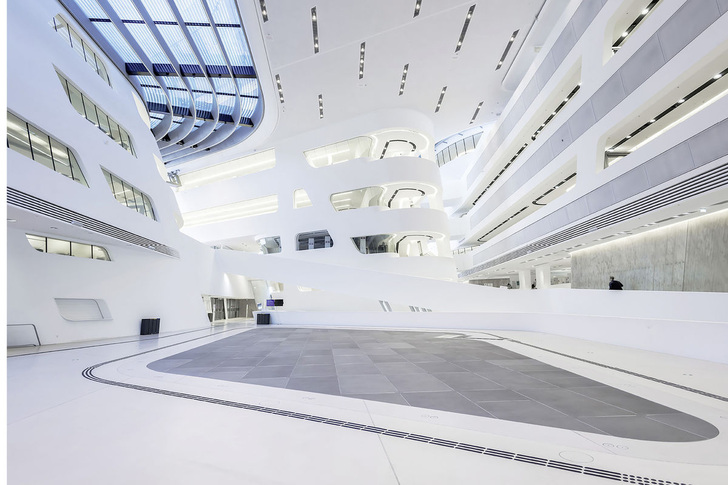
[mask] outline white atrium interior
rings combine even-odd
[[[369,0],[8,0],[6,74],[7,478],[9,484],[482,484],[585,484],[716,485],[728,483],[728,101],[728,0]]]

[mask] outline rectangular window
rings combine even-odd
[[[63,240],[51,238],[47,238],[47,252],[52,254],[67,255],[71,256],[71,242]]]
[[[61,83],[65,89],[71,103],[77,112],[102,130],[105,134],[113,139],[134,156],[136,156],[128,133],[116,122],[112,119],[91,100],[84,95],[65,78],[61,74],[57,72],[59,78]],[[118,136],[115,134],[118,128]]]
[[[87,63],[107,84],[111,85],[107,70],[101,59],[86,42],[83,41],[80,36],[68,23],[64,18],[57,14],[53,19],[51,24],[56,31]]]
[[[53,159],[56,171],[72,179],[73,175],[68,154],[68,148],[51,138],[51,144]]]
[[[94,259],[110,261],[109,255],[105,248],[84,243],[64,240],[29,234],[25,234],[30,245],[39,252],[45,252],[53,254],[67,255],[89,259]]]
[[[102,168],[105,177],[114,196],[118,202],[156,221],[156,219],[151,202],[147,195],[140,191],[136,188]]]
[[[92,257],[92,247],[91,245],[75,242],[71,242],[71,256],[86,258],[91,259]]]
[[[51,155],[50,144],[48,135],[31,125],[28,125],[30,137],[32,154],[34,160],[52,169],[54,169],[53,161]]]
[[[32,154],[30,146],[29,136],[26,123],[9,112],[7,114],[7,146],[17,152],[29,158],[32,158]]]
[[[8,112],[7,117],[7,146],[17,152],[40,163],[49,168],[86,186],[88,185],[76,159],[70,149],[60,142],[50,137],[41,130]]]

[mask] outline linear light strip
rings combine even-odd
[[[612,49],[613,53],[616,53],[629,36],[646,17],[653,9],[660,0],[652,0],[641,12],[637,17],[618,38],[612,45]]]
[[[578,91],[582,83],[578,83],[560,104],[555,109],[531,136],[531,140],[534,141],[543,130],[566,105],[574,96]],[[494,178],[489,184],[478,196],[473,202],[475,206],[477,203],[502,175],[513,163],[527,147],[530,144],[526,141],[509,161]]]
[[[482,100],[478,105],[471,119],[469,124],[473,124],[475,120],[478,115],[481,108],[484,102]]]
[[[409,64],[405,64],[403,70],[399,92],[400,97],[404,92],[408,69]]]
[[[448,86],[444,86],[442,89],[442,90],[439,97],[438,102],[435,109],[435,113],[439,112],[441,106],[447,87]]]
[[[359,72],[359,79],[362,79],[364,75],[364,70],[365,48],[365,42],[362,42],[360,46],[360,51]]]
[[[722,71],[714,75],[710,79],[694,90],[680,99],[675,103],[654,117],[621,140],[608,149],[607,152],[614,152],[620,146],[647,128],[658,120],[662,118],[691,98],[698,94],[724,76],[728,74],[728,67]]]
[[[317,16],[316,7],[312,7],[311,10],[312,27],[313,33],[314,53],[319,53],[319,40],[317,20]]]
[[[471,19],[476,5],[472,5],[469,9],[463,26],[461,32],[455,51],[455,54],[459,52],[461,48]]]
[[[519,30],[515,30],[512,34],[502,55],[499,61],[495,70],[499,70],[502,66],[508,53],[512,46],[518,33],[519,33]]]
[[[280,77],[280,75],[276,74],[275,78],[279,95],[280,102],[284,104],[284,97],[282,91],[282,87]]]
[[[269,20],[268,17],[267,6],[266,8],[265,0],[260,0],[261,13],[263,21],[266,22]]]
[[[417,0],[415,6],[413,18],[418,16],[420,12],[422,0]]]
[[[319,110],[320,118],[321,120],[324,116],[323,105],[323,101],[322,94],[319,94],[318,97]]]

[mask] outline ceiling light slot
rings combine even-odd
[[[543,130],[577,93],[582,83],[578,83],[560,103],[549,116],[530,137],[531,141],[535,141]],[[473,202],[474,206],[495,183],[502,175],[513,163],[527,147],[530,143],[526,142],[521,146],[510,160],[502,169],[491,181],[488,185],[476,198]]]
[[[481,101],[478,105],[471,119],[469,124],[473,124],[478,115],[481,108],[484,102]]]
[[[282,90],[282,86],[280,78],[280,75],[276,74],[275,78],[276,80],[277,88],[278,90],[280,103],[284,103],[284,98]]]
[[[435,113],[439,112],[447,87],[448,86],[444,86],[441,91],[438,101],[438,102],[435,109]]]
[[[408,69],[409,64],[405,64],[403,70],[403,72],[400,85],[399,93],[400,97],[404,92]]]
[[[413,18],[418,16],[420,13],[421,6],[422,0],[416,0],[416,1]]]
[[[472,5],[469,9],[464,22],[458,42],[456,46],[455,53],[459,52],[462,46],[466,33],[474,11],[476,5]]]
[[[318,97],[319,111],[320,119],[324,118],[323,102],[322,94],[319,94]]]
[[[362,79],[364,75],[364,71],[365,49],[365,42],[362,42],[360,46],[360,50],[359,71],[359,79]]]
[[[312,7],[311,10],[312,27],[313,33],[314,53],[319,53],[319,44],[318,23],[318,19],[316,9],[316,7]]]
[[[499,61],[495,70],[499,70],[502,66],[519,32],[519,30],[515,30],[512,34],[507,44]]]
[[[267,8],[265,2],[265,0],[260,0],[261,13],[263,21],[266,22],[268,21],[268,15]]]
[[[635,130],[626,135],[616,143],[605,149],[605,155],[604,168],[606,168],[639,148],[676,124],[683,121],[725,94],[727,90],[725,82],[720,85],[715,85],[720,79],[728,73],[728,67],[713,76],[696,88],[676,101],[658,114],[649,119]],[[712,87],[709,91],[704,91]]]
[[[654,9],[661,0],[651,0],[646,7],[640,10],[639,15],[634,19],[632,23],[622,30],[623,29],[616,29],[614,35],[617,38],[613,41],[612,48],[612,54],[614,54],[623,46],[627,39],[634,31]]]

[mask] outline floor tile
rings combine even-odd
[[[648,418],[708,439],[714,438],[719,434],[719,430],[711,424],[705,421],[684,413],[675,412],[670,414],[650,415],[645,416]]]
[[[498,389],[494,390],[464,391],[460,391],[460,393],[469,399],[477,403],[482,402],[510,401],[525,400],[530,400],[526,396],[509,389]]]
[[[338,377],[340,388],[342,394],[367,394],[392,393],[397,392],[397,388],[392,384],[386,376],[381,375],[363,375],[351,376],[341,375]]]
[[[311,365],[298,365],[294,367],[291,377],[302,377],[325,376],[336,376],[337,374],[336,367],[332,364],[325,364],[323,365],[317,364]]]
[[[687,432],[643,416],[629,416],[627,417],[583,417],[581,420],[601,430],[606,433],[621,437],[628,438],[651,441],[678,442],[687,442],[703,440],[704,438],[692,433]]]
[[[291,365],[277,365],[273,366],[257,367],[249,372],[245,377],[254,378],[266,378],[289,377],[295,367]]]
[[[392,375],[388,376],[389,380],[396,386],[397,390],[403,393],[408,392],[442,391],[451,391],[452,389],[440,380],[429,374],[403,374],[401,375]]]
[[[568,415],[579,419],[583,416],[632,416],[634,413],[606,403],[589,398],[562,388],[549,388],[547,389],[522,389],[519,392],[535,401],[555,409]]]
[[[291,377],[288,381],[286,388],[334,395],[339,395],[340,393],[338,379],[335,377]]]
[[[351,364],[341,364],[337,363],[336,368],[337,374],[341,376],[348,375],[360,375],[381,374],[381,372],[377,366],[373,364],[361,364],[357,363]]]
[[[384,375],[397,374],[427,373],[426,370],[416,365],[409,362],[385,362],[376,364],[377,367]]]
[[[490,413],[483,409],[479,406],[454,391],[444,392],[403,392],[402,395],[410,405],[423,408],[459,413],[490,417]]]
[[[409,406],[408,402],[403,398],[401,394],[397,393],[383,393],[381,394],[346,394],[345,397],[356,398],[373,401],[384,402],[388,403],[404,405]]]

